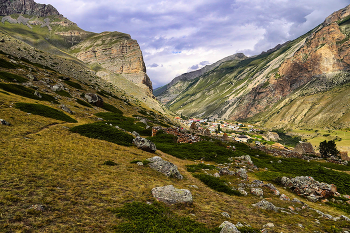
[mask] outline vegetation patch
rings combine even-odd
[[[63,90],[61,90],[59,91],[54,92],[58,94],[61,96],[72,98],[72,96],[70,95],[71,94]]]
[[[103,103],[103,107],[101,107],[107,111],[115,113],[122,115],[123,113],[122,111],[112,105],[105,103]]]
[[[10,82],[14,82],[23,83],[28,81],[28,79],[26,78],[24,78],[18,75],[6,72],[0,72],[0,78],[4,80],[5,81]]]
[[[91,108],[93,107],[88,103],[82,100],[78,99],[76,99],[76,102],[83,106],[85,106]]]
[[[16,103],[14,106],[22,111],[36,115],[38,115],[54,119],[64,121],[73,123],[77,123],[77,121],[64,113],[63,112],[53,108],[40,104],[21,103]]]
[[[27,88],[26,87],[14,84],[8,84],[0,83],[0,88],[4,90],[21,96],[37,100],[47,101],[52,102],[58,104],[59,102],[52,96],[47,94],[41,93],[39,94],[43,97],[41,98],[40,98],[36,95],[34,95],[35,91],[35,90]]]
[[[113,210],[122,221],[116,228],[116,232],[134,233],[135,232],[148,232],[161,233],[165,232],[174,233],[180,233],[195,232],[199,233],[220,232],[220,228],[209,229],[203,224],[197,222],[187,217],[179,216],[171,211],[166,205],[159,202],[149,205],[145,203],[138,202],[126,203],[122,208],[120,208]]]
[[[95,123],[87,124],[74,127],[70,129],[71,132],[78,133],[84,136],[91,138],[108,141],[114,143],[121,145],[127,146],[131,146],[132,144],[133,136],[126,133],[110,125],[103,122],[97,122]]]
[[[64,80],[64,84],[65,83],[70,86],[77,89],[83,90],[82,86],[78,83],[68,80]]]
[[[192,172],[199,172],[203,170],[201,169],[206,169],[213,170],[217,168],[213,165],[208,165],[201,163],[200,164],[192,165],[186,165],[187,169],[187,171]]]
[[[4,59],[0,58],[0,67],[10,69],[15,69],[17,68],[14,64],[9,62]]]
[[[219,192],[223,192],[227,194],[232,195],[241,196],[241,194],[240,192],[229,187],[224,180],[222,180],[219,178],[204,174],[194,174],[193,176],[197,178],[202,182],[212,189],[217,191]]]
[[[103,165],[112,166],[117,166],[118,164],[113,161],[109,160],[108,160],[104,162]]]

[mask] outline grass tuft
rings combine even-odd
[[[122,115],[123,113],[122,111],[112,105],[105,103],[103,103],[103,107],[101,107],[107,111],[115,113]]]
[[[118,164],[113,161],[109,160],[108,160],[104,162],[103,165],[112,166],[117,166]]]
[[[85,106],[91,108],[93,108],[91,107],[93,106],[88,103],[82,100],[78,99],[76,99],[76,102],[83,106]]]
[[[223,192],[227,194],[232,195],[241,196],[241,194],[239,191],[231,189],[225,182],[219,178],[204,174],[194,174],[193,176],[197,178],[202,182],[212,189],[215,190],[219,192]]]
[[[83,90],[82,86],[78,83],[68,80],[64,80],[64,84],[65,83],[70,86],[77,89]]]
[[[6,72],[0,72],[0,78],[4,80],[4,81],[13,82],[23,83],[28,81],[28,79],[26,78],[24,78],[15,74],[10,73]]]
[[[64,113],[63,112],[47,106],[40,104],[20,103],[16,103],[15,106],[16,108],[21,110],[22,111],[36,115],[38,115],[54,119],[73,123],[77,123],[77,121]]]

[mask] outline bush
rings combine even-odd
[[[231,189],[225,182],[219,178],[204,174],[194,174],[193,176],[197,178],[202,182],[212,189],[215,190],[219,192],[223,192],[227,194],[232,195],[241,196],[241,194],[239,191]]]
[[[54,92],[58,94],[61,96],[72,98],[72,96],[67,92],[63,90],[58,91]]]
[[[88,103],[79,99],[76,99],[76,102],[83,106],[85,106],[91,108],[93,107]]]
[[[121,145],[127,146],[131,146],[132,144],[133,136],[126,133],[120,130],[119,130],[112,126],[103,122],[97,122],[95,123],[87,124],[74,127],[70,129],[71,132],[78,133],[84,136],[91,138],[108,141],[114,143]]]
[[[0,67],[10,69],[16,69],[16,66],[14,64],[7,61],[1,58],[0,59]]]
[[[119,165],[113,161],[109,160],[106,161],[102,164],[105,165],[110,166],[114,166]]]
[[[103,103],[103,107],[101,107],[107,111],[115,113],[122,115],[123,113],[122,111],[112,105],[105,103]]]
[[[15,84],[8,84],[0,83],[0,88],[4,90],[21,96],[37,100],[47,101],[52,102],[58,104],[59,102],[52,96],[47,94],[41,93],[39,94],[43,97],[41,98],[37,97],[39,96],[34,95],[35,91],[35,90],[27,88],[26,87]]]
[[[320,153],[323,158],[327,158],[333,155],[333,156],[337,156],[339,153],[339,152],[336,147],[335,141],[333,140],[327,142],[327,140],[324,140],[324,141],[320,143],[319,148]]]
[[[17,75],[15,74],[4,72],[0,72],[0,78],[8,82],[14,82],[23,83],[28,81],[28,79]]]
[[[76,120],[67,115],[61,111],[55,109],[41,104],[40,104],[20,103],[16,103],[15,106],[17,108],[21,110],[22,111],[36,115],[38,115],[54,119],[69,122],[74,123],[78,122]]]
[[[171,211],[165,204],[159,202],[149,205],[145,203],[138,202],[126,203],[122,208],[114,209],[113,212],[117,213],[117,217],[122,218],[122,222],[116,228],[116,232],[121,232],[130,233],[141,232],[164,233],[164,232],[171,233],[185,233],[190,232],[199,233],[220,232],[220,228],[208,229],[204,224],[196,222],[190,218],[186,217],[179,216]]]
[[[67,80],[64,80],[64,84],[65,83],[70,86],[77,89],[83,90],[82,86],[79,84],[78,83]]]

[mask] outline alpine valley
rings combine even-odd
[[[199,233],[280,232],[350,232],[350,159],[346,154],[350,139],[349,126],[350,34],[350,6],[332,14],[320,25],[303,36],[254,57],[248,57],[241,53],[232,55],[199,70],[176,77],[171,83],[153,91],[151,80],[148,76],[139,44],[124,32],[108,32],[96,33],[83,30],[62,15],[51,5],[39,4],[31,0],[0,0],[0,232],[126,232],[130,233],[149,232],[156,233],[195,232]]]

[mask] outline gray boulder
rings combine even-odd
[[[263,195],[263,190],[260,188],[251,188],[251,193],[256,196],[262,197]]]
[[[247,179],[248,177],[246,169],[242,168],[240,169],[238,169],[236,173],[237,175],[244,179]]]
[[[26,76],[32,81],[38,81],[38,79],[32,74],[30,73]]]
[[[138,136],[134,139],[133,140],[133,144],[137,146],[137,148],[141,149],[145,151],[154,153],[156,151],[156,147],[154,143],[149,140]]]
[[[224,175],[230,175],[230,176],[234,175],[234,172],[229,170],[227,167],[223,167],[225,168],[221,168],[219,172],[219,175],[223,176]]]
[[[0,119],[0,124],[3,125],[10,126],[11,124],[3,119]]]
[[[89,103],[94,105],[98,107],[103,107],[103,99],[99,96],[95,94],[92,93],[88,93],[84,95],[85,98]]]
[[[271,210],[277,212],[280,208],[265,200],[261,200],[261,201],[255,204],[251,204],[255,207],[257,207],[261,209],[267,210]]]
[[[65,90],[64,89],[64,88],[63,84],[59,83],[57,83],[57,84],[51,87],[51,90],[56,92],[57,91]]]
[[[220,233],[240,233],[240,232],[234,224],[228,221],[224,221],[219,227],[220,229],[221,227],[221,229]]]
[[[169,177],[172,176],[178,179],[183,179],[183,177],[178,170],[177,166],[170,162],[164,160],[158,156],[154,156],[154,157],[147,159],[150,162],[149,167]]]
[[[133,135],[136,137],[140,136],[140,134],[135,131],[133,131],[132,134]]]
[[[152,189],[152,194],[157,200],[168,204],[187,203],[192,203],[193,201],[192,195],[190,191],[186,189],[178,189],[176,188],[172,185],[167,185],[169,186],[157,187]]]
[[[62,110],[70,114],[74,114],[75,113],[71,110],[65,105],[62,105],[60,106]]]

